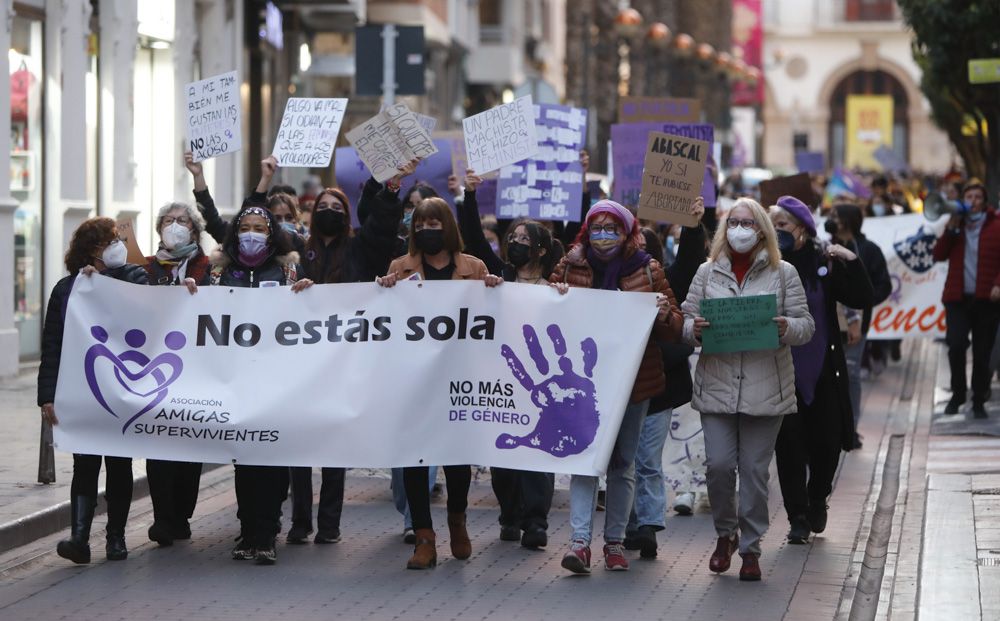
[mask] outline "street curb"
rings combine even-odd
[[[66,500],[18,519],[0,525],[0,554],[30,543],[38,539],[69,528],[71,521],[71,509],[69,497]],[[149,495],[148,478],[144,474],[134,477],[133,490],[133,502]],[[106,513],[107,505],[104,496],[105,488],[98,489],[98,500],[95,515]],[[224,466],[222,464],[204,464],[203,474]]]

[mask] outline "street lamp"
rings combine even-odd
[[[692,54],[695,43],[694,39],[689,35],[685,33],[681,33],[674,38],[672,43],[676,54],[680,57],[687,57]]]
[[[622,8],[615,17],[614,22],[615,31],[621,36],[627,38],[631,38],[639,34],[643,20],[641,14],[633,8]]]
[[[656,22],[650,25],[647,31],[646,38],[652,46],[662,49],[667,47],[671,40],[671,31],[663,22]]]

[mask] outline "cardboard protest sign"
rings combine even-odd
[[[538,147],[534,118],[534,109],[531,96],[525,96],[462,120],[467,159],[467,166],[479,174],[487,173],[536,155]]]
[[[413,114],[419,124],[430,134],[434,132],[437,124],[437,119],[433,117],[421,114],[411,110],[410,112]],[[384,112],[392,106],[388,106],[383,102],[380,108],[380,112]],[[398,105],[403,105],[405,108],[405,104],[395,104]]]
[[[618,123],[664,122],[671,123],[696,123],[700,120],[701,106],[700,101],[693,99],[657,97],[623,97],[619,99],[618,112]]]
[[[799,172],[812,173],[821,173],[825,171],[825,160],[823,152],[798,151],[795,156],[796,167]]]
[[[711,325],[702,330],[702,354],[713,354],[775,349],[779,346],[777,325],[773,320],[777,315],[776,294],[727,298],[703,299],[700,304],[700,313]]]
[[[714,142],[714,127],[710,124],[639,123],[611,125],[612,158],[609,166],[613,172],[612,199],[624,205],[637,206],[643,179],[642,175],[649,132],[654,131],[701,140],[710,143]],[[706,197],[714,192],[714,179],[710,180],[706,177],[702,179],[701,196]],[[710,191],[708,185],[712,186]]]
[[[813,189],[809,173],[797,173],[799,174],[760,181],[759,185],[761,200],[760,204],[766,208],[776,204],[778,199],[782,196],[788,195],[797,198],[810,207],[815,208],[818,204],[818,198]]]
[[[510,219],[528,217],[538,220],[560,220],[579,221],[583,188],[583,173],[579,152],[584,147],[587,115],[586,110],[553,104],[540,104],[535,106],[535,121],[539,147],[536,156],[502,168],[500,172],[497,201],[497,217]]]
[[[353,146],[376,180],[383,182],[397,174],[399,167],[416,158],[424,159],[438,151],[430,135],[421,125],[412,111],[404,104],[396,104],[347,132],[346,137]]]
[[[187,112],[187,124],[186,133],[189,149],[193,154],[194,162],[200,162],[210,158],[240,150],[242,146],[241,119],[241,101],[237,71],[226,73],[185,85]]]
[[[448,191],[447,180],[451,172],[451,157],[449,152],[450,146],[447,140],[435,139],[434,143],[438,151],[420,162],[412,175],[403,180],[400,197],[405,198],[404,194],[417,182],[423,182],[432,186],[439,195],[452,205],[453,200]],[[347,196],[352,207],[352,226],[359,226],[356,207],[364,186],[371,174],[364,162],[359,158],[356,150],[352,147],[338,147],[335,152],[335,176],[337,184]]]
[[[145,256],[137,242],[132,219],[121,219],[116,224],[116,228],[118,233],[118,237],[125,243],[127,250],[127,262],[138,265],[145,265],[146,261]]]
[[[689,211],[692,203],[699,195],[711,146],[709,142],[658,132],[649,132],[638,207],[638,218],[661,222],[677,223],[686,226],[697,226],[699,219]]]
[[[273,153],[281,167],[312,167],[321,168],[329,165],[348,101],[346,98],[289,98],[287,102],[278,132]]]

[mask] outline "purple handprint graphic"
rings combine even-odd
[[[146,336],[141,330],[129,330],[125,336],[126,344],[135,349],[128,350],[117,356],[107,347],[108,333],[102,326],[92,326],[91,333],[98,343],[90,347],[85,354],[84,366],[85,376],[91,391],[100,405],[114,417],[120,418],[108,403],[101,389],[95,367],[99,359],[108,359],[114,366],[114,376],[121,388],[133,395],[144,398],[152,397],[148,403],[136,413],[126,420],[122,427],[123,435],[132,422],[152,409],[166,397],[169,387],[179,376],[183,369],[183,362],[176,353],[164,353],[151,360],[137,349],[146,343]],[[181,332],[169,332],[163,341],[168,349],[176,352],[186,345],[186,339]],[[155,382],[155,386],[150,390],[137,390],[131,385],[145,379],[149,375]],[[132,372],[125,363],[131,363],[141,368],[138,372]],[[162,367],[169,369],[169,375],[165,374]]]
[[[554,324],[547,327],[547,333],[553,344],[558,360],[559,373],[535,383],[511,347],[505,343],[501,348],[501,352],[516,379],[530,393],[532,402],[539,408],[539,418],[534,430],[525,436],[519,437],[504,433],[497,437],[496,448],[511,449],[522,446],[541,450],[557,457],[562,457],[579,454],[593,442],[599,425],[600,415],[598,411],[594,384],[591,380],[597,360],[596,341],[588,337],[581,342],[585,377],[575,373],[571,360],[567,356],[567,346],[560,328]],[[536,332],[530,325],[523,325],[523,332],[528,352],[536,368],[543,376],[549,374],[549,363],[544,354]]]

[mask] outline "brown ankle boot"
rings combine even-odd
[[[435,532],[431,529],[416,529],[415,533],[416,541],[413,554],[407,563],[407,569],[424,569],[436,567],[436,563]]]
[[[468,559],[472,554],[471,542],[466,527],[466,515],[464,512],[460,513],[453,513],[449,512],[447,521],[449,529],[451,550],[454,558],[461,560]]]

